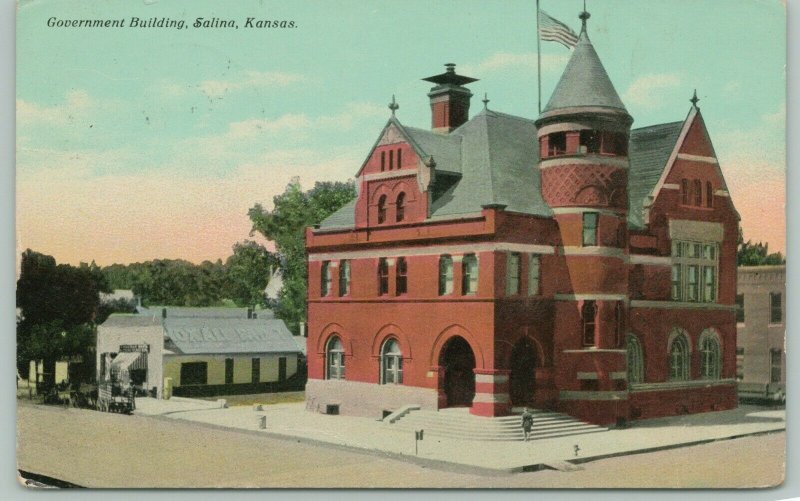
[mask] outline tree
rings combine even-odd
[[[776,265],[785,264],[785,259],[780,252],[770,254],[768,251],[768,243],[764,243],[758,242],[753,244],[751,240],[744,241],[742,229],[740,227],[738,236],[737,263],[738,266],[753,266]]]
[[[306,320],[306,306],[307,276],[305,246],[305,228],[317,224],[355,198],[356,194],[354,182],[317,182],[311,190],[303,192],[297,179],[293,179],[284,192],[274,197],[274,208],[270,211],[257,204],[248,211],[252,224],[251,235],[257,232],[274,243],[280,257],[283,286],[279,299],[273,306],[276,316],[284,320],[294,333],[299,333],[298,323]]]
[[[233,255],[228,258],[225,264],[227,279],[225,291],[225,297],[232,300],[239,306],[245,307],[266,306],[264,290],[269,281],[273,269],[279,265],[278,259],[263,246],[254,241],[246,240],[236,243],[233,248]]]
[[[100,291],[108,291],[108,287],[102,274],[95,264],[88,265],[82,262],[79,268],[64,264],[58,265],[54,258],[28,249],[22,255],[20,278],[17,283],[17,307],[22,311],[17,326],[17,357],[18,369],[24,371],[30,360],[43,359],[48,380],[44,383],[53,385],[55,363],[60,357],[82,356],[85,360],[93,348],[94,323],[98,312]]]

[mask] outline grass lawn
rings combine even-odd
[[[223,395],[203,398],[203,400],[215,401],[218,399],[225,399],[229,406],[250,406],[256,404],[266,404],[291,403],[304,401],[304,392],[281,392],[279,393],[266,393],[254,394],[232,395]]]

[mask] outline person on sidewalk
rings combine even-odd
[[[531,431],[533,423],[533,415],[526,406],[523,412],[521,418],[521,425],[523,429],[524,435],[524,441],[528,442]]]

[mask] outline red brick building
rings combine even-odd
[[[457,74],[453,64],[442,74],[430,78],[431,131],[403,125],[393,113],[357,174],[358,198],[305,234],[308,256],[308,405],[315,410],[374,416],[414,403],[428,409],[467,405],[475,415],[497,416],[523,405],[558,410],[598,424],[735,407],[736,335],[735,308],[738,219],[696,99],[684,121],[636,129],[584,30],[561,79],[543,112],[536,121],[485,109],[469,118],[471,92],[465,86],[476,80]]]

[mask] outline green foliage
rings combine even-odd
[[[258,232],[270,241],[274,242],[280,257],[283,286],[280,296],[273,308],[277,317],[283,319],[292,332],[298,333],[298,323],[306,319],[306,308],[307,274],[305,256],[305,228],[319,223],[354,198],[356,194],[354,182],[319,182],[309,191],[303,192],[298,180],[294,179],[287,187],[284,193],[273,197],[274,207],[270,212],[257,203],[248,213],[253,224],[251,234]]]
[[[17,367],[24,372],[29,361],[35,359],[44,359],[46,372],[53,373],[55,361],[61,357],[79,355],[87,359],[93,346],[94,325],[99,307],[99,292],[108,290],[107,284],[98,267],[93,263],[89,265],[82,263],[78,268],[64,264],[58,265],[54,258],[28,249],[22,255],[20,277],[17,283],[17,306],[21,311],[21,318],[17,324]]]
[[[233,255],[228,258],[225,264],[227,275],[226,298],[233,300],[238,307],[253,306],[259,305],[266,308],[264,290],[269,281],[272,271],[279,264],[277,258],[261,245],[253,241],[248,240],[234,244]]]
[[[768,250],[768,244],[759,242],[753,244],[751,240],[744,241],[743,233],[740,227],[739,232],[737,254],[737,266],[753,266],[776,265],[786,264],[785,257],[779,252],[770,254]]]

